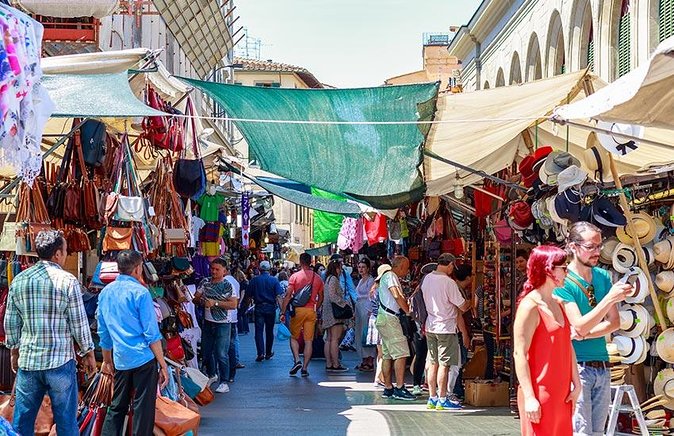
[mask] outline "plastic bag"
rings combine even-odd
[[[285,324],[281,323],[282,324],[278,324],[277,331],[276,335],[277,339],[282,341],[287,340],[291,337],[291,333],[287,326]]]

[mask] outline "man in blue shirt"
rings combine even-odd
[[[101,291],[97,315],[98,329],[104,362],[102,368],[103,374],[111,374],[114,367],[114,390],[112,402],[105,419],[102,434],[122,435],[125,419],[132,399],[134,404],[133,419],[133,435],[148,435],[153,434],[157,386],[159,380],[162,389],[168,380],[167,368],[164,360],[161,342],[162,337],[159,330],[150,292],[142,283],[142,257],[140,253],[130,250],[123,250],[116,256],[120,276]],[[135,390],[135,397],[131,396]]]
[[[260,264],[261,275],[255,277],[249,282],[248,289],[251,296],[255,304],[255,339],[257,351],[257,355],[256,362],[272,359],[273,355],[274,326],[277,306],[280,307],[280,303],[283,292],[282,288],[278,279],[270,275],[271,265],[269,261],[262,261]],[[263,336],[263,331],[266,337],[266,345]]]
[[[597,266],[603,244],[600,229],[589,222],[576,222],[569,229],[567,248],[574,255],[567,268],[567,276],[563,287],[555,290],[554,294],[563,301],[563,307],[572,329],[573,345],[577,360],[582,387],[582,393],[577,403],[573,418],[574,435],[586,435],[599,436],[604,434],[609,408],[611,401],[609,359],[606,347],[605,336],[620,328],[620,320],[616,304],[624,300],[632,291],[632,285],[620,283],[613,284],[609,273]]]

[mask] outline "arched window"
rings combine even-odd
[[[483,89],[487,90],[485,89],[490,89],[490,85],[488,81],[485,81],[483,88]]]
[[[618,78],[629,72],[631,68],[631,25],[629,0],[622,0],[618,32],[618,53],[617,76]]]
[[[661,42],[665,39],[673,35],[674,35],[674,0],[659,0],[659,10],[658,8],[659,16],[659,41]]]
[[[509,85],[518,84],[522,84],[522,75],[521,70],[520,59],[518,53],[514,52],[511,63],[509,82]]]
[[[505,80],[504,75],[503,68],[499,68],[496,79],[495,86],[496,87],[500,87],[505,86]]]

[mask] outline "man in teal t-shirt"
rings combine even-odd
[[[565,313],[572,327],[574,339],[573,344],[577,359],[582,387],[582,393],[577,403],[573,418],[574,435],[603,435],[605,428],[611,398],[610,393],[610,376],[605,336],[618,329],[620,324],[618,310],[615,304],[624,300],[632,291],[631,285],[620,283],[614,285],[607,271],[597,267],[602,246],[601,230],[592,224],[585,222],[577,222],[570,226],[567,247],[573,254],[573,260],[569,263],[564,287],[555,290],[555,295],[563,300]]]

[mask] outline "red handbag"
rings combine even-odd
[[[182,361],[185,357],[185,353],[182,344],[181,337],[177,334],[166,339],[166,354],[169,359],[176,361]]]

